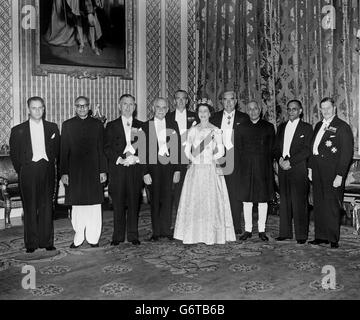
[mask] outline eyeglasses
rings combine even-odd
[[[86,108],[90,105],[88,104],[76,104],[75,106],[78,108]]]

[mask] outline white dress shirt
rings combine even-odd
[[[187,128],[187,112],[185,108],[181,113],[177,108],[175,111],[175,120],[177,123],[179,128],[180,134],[181,135],[186,132]]]
[[[221,128],[223,133],[223,138],[224,146],[225,146],[227,150],[229,150],[233,147],[232,140],[233,127],[235,112],[235,110],[234,109],[231,113],[227,113],[225,110],[223,113]]]
[[[133,119],[132,117],[128,118],[121,116],[126,138],[126,146],[123,152],[125,154],[128,152],[132,154],[135,154],[135,149],[132,147],[131,142],[131,132]]]
[[[313,153],[314,155],[318,155],[319,154],[318,149],[318,147],[326,130],[332,121],[335,116],[335,115],[328,120],[323,119],[321,128],[319,130],[315,139],[313,147]]]
[[[161,120],[160,120],[156,118],[155,117],[154,122],[156,132],[159,149],[158,154],[162,156],[166,155],[170,155],[169,154],[166,142],[166,123],[165,118]]]
[[[33,120],[30,118],[29,122],[30,126],[30,130],[32,149],[33,155],[32,160],[33,162],[37,162],[41,160],[41,159],[45,159],[46,161],[50,161],[49,160],[46,153],[45,142],[45,138],[43,122],[41,119],[39,123],[38,123]]]
[[[284,159],[287,155],[290,159],[290,148],[294,135],[294,134],[299,123],[300,119],[299,118],[293,121],[293,122],[289,120],[286,125],[284,135],[283,153],[282,155]]]

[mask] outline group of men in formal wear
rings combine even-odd
[[[189,128],[199,123],[198,114],[187,110],[189,99],[186,91],[178,90],[174,96],[175,111],[169,112],[168,100],[157,97],[152,106],[154,116],[146,122],[139,121],[135,116],[136,103],[133,95],[125,94],[119,100],[120,117],[104,126],[99,120],[89,116],[90,100],[82,95],[75,100],[75,116],[62,124],[61,140],[57,125],[44,119],[45,103],[39,96],[28,99],[29,120],[12,128],[10,139],[10,153],[14,168],[18,172],[24,212],[24,237],[26,250],[31,253],[39,248],[54,249],[53,207],[57,181],[57,166],[65,189],[65,204],[72,206],[71,220],[75,235],[70,248],[79,248],[85,240],[93,247],[98,247],[102,226],[102,214],[101,205],[104,200],[104,183],[108,181],[109,192],[113,205],[113,219],[114,225],[111,245],[116,246],[126,240],[134,245],[139,245],[138,221],[142,188],[145,183],[150,198],[152,229],[151,242],[165,238],[172,240],[172,219],[173,205],[177,209],[189,161],[183,154]],[[225,154],[219,163],[228,191],[235,232],[243,242],[252,237],[253,204],[257,205],[259,238],[264,241],[269,240],[265,232],[269,200],[274,198],[274,161],[278,170],[280,202],[280,221],[278,241],[293,239],[293,224],[297,243],[304,244],[308,239],[309,216],[308,204],[309,180],[313,184],[315,239],[308,242],[314,245],[330,243],[332,248],[337,248],[340,235],[340,215],[345,181],[353,153],[353,134],[348,124],[337,117],[334,101],[330,98],[324,98],[320,103],[320,110],[324,119],[315,126],[314,133],[311,125],[301,120],[303,109],[300,100],[290,100],[287,105],[288,121],[280,125],[275,135],[274,126],[261,118],[262,109],[257,101],[250,101],[246,106],[246,113],[237,110],[237,100],[235,91],[225,91],[222,97],[223,110],[216,112],[211,119],[212,123],[222,130]],[[241,226],[242,211],[244,216],[245,228],[244,233]]]

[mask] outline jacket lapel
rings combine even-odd
[[[47,121],[43,120],[44,133],[45,147],[46,153],[49,158],[50,150],[50,144],[51,134],[49,126]]]
[[[280,148],[281,158],[283,155],[284,139],[286,126],[288,122],[288,120],[282,127],[280,133],[280,142],[279,140],[280,146]]]
[[[30,129],[30,124],[29,120],[25,122],[24,135],[25,135],[24,140],[27,155],[28,154],[31,159],[33,156],[32,149],[32,145]]]
[[[294,133],[293,138],[291,142],[290,149],[290,156],[292,153],[291,151],[292,149],[297,143],[299,139],[300,138],[298,138],[302,131],[302,120],[299,120],[298,124]]]

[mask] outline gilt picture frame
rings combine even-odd
[[[124,79],[133,79],[134,73],[134,65],[135,47],[134,43],[135,5],[133,0],[35,0],[37,15],[37,24],[34,36],[34,75],[46,76],[50,73],[62,73],[78,78],[94,78],[112,76],[120,77]]]

